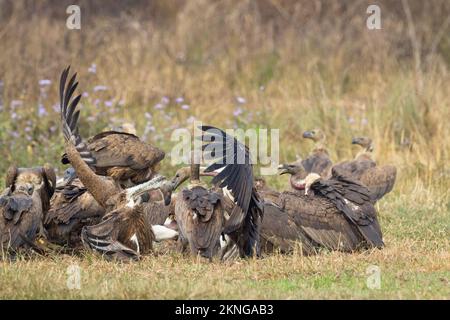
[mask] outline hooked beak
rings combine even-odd
[[[303,138],[310,139],[312,139],[314,136],[312,132],[313,131],[305,131],[303,134]]]
[[[285,164],[282,164],[278,166],[279,175],[281,175],[286,174],[290,172],[289,169],[289,165]]]
[[[360,138],[352,138],[352,144],[360,144]]]

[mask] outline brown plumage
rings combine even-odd
[[[306,131],[303,134],[303,138],[307,139],[311,139],[315,144],[313,149],[307,158],[301,161],[302,166],[303,166],[307,173],[316,173],[325,178],[329,176],[332,165],[332,161],[330,159],[328,151],[325,145],[326,137],[322,130],[318,129]]]
[[[78,248],[81,244],[81,240],[80,236],[82,227],[88,225],[93,225],[100,222],[101,218],[105,213],[105,209],[99,205],[92,195],[87,190],[78,178],[70,182],[57,187],[54,195],[51,201],[50,209],[47,214],[44,221],[44,225],[47,231],[49,241],[61,245],[65,245],[71,248]]]
[[[127,187],[139,184],[150,180],[156,172],[158,163],[165,157],[165,153],[158,148],[142,141],[136,136],[130,133],[114,131],[107,131],[96,135],[83,144],[81,140],[75,140],[74,144],[81,155],[97,175],[110,176],[123,187]],[[60,88],[61,106],[67,105],[63,111],[71,110],[75,111],[75,108],[69,107],[69,102],[74,91],[78,84],[75,80],[76,74],[70,79],[66,89],[66,83],[69,72],[69,67],[61,74]],[[72,119],[77,122],[79,114],[77,111],[75,114],[66,114],[66,119]],[[62,158],[62,163],[65,164],[71,163],[70,157],[65,153]],[[81,97],[78,96],[73,101],[75,107]],[[84,158],[85,154],[84,152],[88,152],[89,157]]]
[[[74,74],[66,87],[66,82],[69,71],[68,67],[62,74],[60,83],[61,91],[61,119],[63,131],[66,142],[66,155],[75,170],[77,176],[96,201],[106,212],[102,222],[94,226],[84,226],[82,230],[82,240],[85,246],[96,250],[107,256],[113,256],[119,258],[138,258],[141,253],[147,253],[151,248],[155,236],[153,226],[149,225],[148,220],[144,214],[144,205],[139,195],[158,188],[162,190],[166,204],[170,199],[172,187],[162,176],[156,176],[146,182],[124,190],[117,181],[111,181],[95,173],[91,168],[96,162],[88,145],[83,142],[78,130],[79,112],[76,108],[81,96],[78,96],[72,100],[72,95],[77,85]],[[176,236],[176,232],[171,230],[170,236]],[[120,154],[114,147],[109,146]],[[135,242],[135,247],[131,246]],[[99,149],[94,151],[98,153]]]
[[[332,168],[336,168],[339,171],[355,180],[359,180],[364,185],[368,188],[373,202],[377,201],[392,190],[396,180],[397,171],[395,166],[390,165],[378,166],[373,157],[373,147],[372,140],[367,137],[356,137],[352,139],[352,144],[360,145],[362,149],[356,156],[354,160],[350,161],[346,161],[336,165]]]
[[[141,255],[149,253],[152,249],[152,242],[156,239],[152,229],[144,215],[142,206],[138,206],[133,208],[124,207],[113,211],[109,213],[104,217],[103,221],[96,225],[83,227],[81,235],[82,240],[85,245],[100,253],[109,259],[127,260],[128,259],[137,260]]]
[[[312,254],[321,248],[349,252],[361,249],[376,247],[381,248],[383,244],[381,230],[377,218],[377,213],[371,201],[368,189],[358,182],[341,175],[338,171],[333,170],[331,178],[327,180],[314,173],[308,175],[303,182],[305,191],[283,191],[275,203],[266,203],[264,207],[264,217],[269,216],[268,221],[263,221],[261,235],[265,248],[281,250],[283,252],[290,251],[294,248],[293,241],[300,243],[303,254]]]
[[[227,251],[238,249],[239,256],[242,257],[260,256],[260,227],[263,216],[263,205],[259,194],[254,186],[255,182],[253,172],[253,167],[249,150],[246,146],[235,138],[227,134],[223,130],[210,126],[203,126],[199,128],[203,131],[203,150],[215,151],[207,154],[207,158],[212,158],[215,162],[208,167],[204,172],[218,172],[211,182],[221,188],[224,192],[229,200],[236,204],[235,208],[227,214],[225,221],[223,232],[227,242],[222,250],[222,257],[226,259]],[[217,150],[221,152],[214,152]]]
[[[54,170],[48,164],[43,167],[35,168],[18,168],[13,166],[8,169],[6,180],[6,189],[0,197],[0,245],[3,249],[15,251],[21,248],[29,248],[29,244],[33,243],[39,233],[44,233],[42,222],[44,215],[50,204],[49,201],[53,194],[56,182],[56,176]]]
[[[221,203],[222,195],[216,190],[209,190],[201,184],[199,180],[191,180],[190,185],[179,193],[175,204],[175,215],[178,226],[180,230],[180,240],[183,246],[189,245],[190,250],[193,255],[199,254],[203,257],[211,259],[217,251],[219,244],[219,238],[223,228],[223,208]]]

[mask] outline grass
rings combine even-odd
[[[240,261],[230,264],[200,262],[172,253],[162,253],[132,264],[109,263],[87,251],[82,255],[21,258],[14,262],[0,261],[0,299],[139,298],[184,298],[369,299],[448,299],[450,295],[450,129],[446,121],[450,118],[450,101],[448,93],[450,57],[450,34],[446,20],[450,11],[448,1],[435,0],[431,6],[421,1],[409,1],[415,24],[416,39],[411,36],[401,2],[381,1],[383,30],[368,32],[363,21],[367,3],[357,0],[354,6],[342,6],[336,1],[312,8],[306,0],[299,11],[298,1],[287,1],[272,7],[249,1],[225,1],[214,3],[198,0],[181,5],[171,1],[153,1],[151,7],[137,3],[125,11],[117,4],[99,11],[94,2],[82,2],[82,30],[73,32],[65,28],[65,11],[44,1],[37,5],[0,0],[5,9],[0,12],[0,40],[3,44],[0,66],[0,172],[5,172],[9,165],[34,166],[49,162],[62,172],[59,158],[63,150],[63,140],[59,127],[57,82],[62,69],[69,64],[79,73],[79,92],[84,93],[80,123],[81,134],[86,137],[125,121],[134,123],[143,139],[164,149],[167,154],[160,171],[169,176],[177,169],[171,164],[170,151],[174,143],[170,138],[175,128],[189,128],[193,118],[225,128],[280,128],[280,161],[291,161],[310,152],[311,144],[299,138],[303,130],[319,127],[325,131],[332,159],[336,162],[352,158],[358,150],[349,143],[353,135],[368,135],[374,138],[376,159],[381,164],[389,163],[398,166],[398,178],[394,191],[377,204],[386,245],[384,250],[352,254],[328,252],[312,257],[274,255],[258,260]],[[81,290],[67,289],[67,268],[70,264],[81,267]],[[381,289],[370,289],[365,285],[369,266],[379,266],[381,273]],[[268,184],[282,191],[288,184],[287,177],[267,176]],[[416,68],[414,45],[419,40],[421,68]],[[51,85],[39,85],[41,79],[51,79]],[[165,96],[171,100],[158,109]],[[183,97],[183,103],[176,102],[176,97]],[[107,90],[97,90],[102,84]]]

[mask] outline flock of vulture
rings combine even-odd
[[[263,255],[274,252],[287,253],[299,252],[305,255],[315,254],[324,249],[351,252],[384,246],[375,203],[392,190],[396,177],[396,168],[390,165],[378,166],[372,156],[373,147],[371,139],[365,137],[353,139],[352,143],[360,145],[362,149],[355,159],[333,165],[326,148],[324,134],[318,129],[304,132],[302,137],[313,140],[316,146],[305,159],[279,166],[280,174],[291,175],[289,190],[279,192],[269,188],[263,178],[255,178],[248,147],[218,128],[207,126],[201,126],[203,152],[210,147],[219,147],[225,152],[217,153],[208,167],[202,167],[192,160],[190,166],[179,169],[171,180],[157,173],[158,164],[165,158],[165,153],[158,148],[142,141],[134,134],[116,131],[103,132],[85,141],[79,133],[78,124],[80,112],[76,107],[82,95],[73,96],[77,87],[76,74],[69,78],[69,67],[63,71],[60,81],[60,100],[62,129],[65,140],[65,152],[61,162],[70,166],[58,180],[51,165],[34,168],[9,167],[6,177],[6,188],[0,195],[0,244],[3,256],[14,257],[20,252],[37,252],[44,255],[56,252],[76,252],[81,249],[93,250],[108,259],[136,260],[152,252],[154,242],[171,241],[178,251],[211,259],[216,256],[223,260]],[[238,154],[244,154],[244,163],[236,161]]]

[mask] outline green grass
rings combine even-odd
[[[78,256],[60,255],[45,257],[34,256],[30,258],[21,257],[15,262],[0,262],[0,298],[5,299],[217,299],[448,299],[450,295],[450,248],[449,233],[450,219],[448,211],[434,211],[431,223],[429,217],[430,210],[426,207],[419,210],[403,207],[395,207],[393,194],[380,206],[392,209],[388,214],[381,213],[381,218],[386,245],[384,249],[351,254],[335,252],[323,252],[318,256],[306,257],[295,254],[285,256],[276,254],[259,259],[241,260],[230,263],[207,262],[168,251],[163,245],[156,246],[156,255],[151,255],[136,263],[126,263],[108,262],[90,251]],[[73,265],[79,266],[81,271],[81,289],[71,289],[67,287],[67,268]],[[371,265],[380,268],[380,289],[370,289],[367,285],[368,269]],[[442,222],[433,224],[433,218]]]

